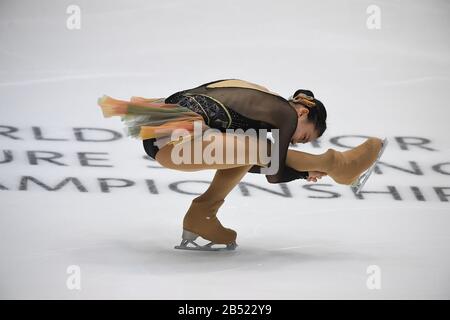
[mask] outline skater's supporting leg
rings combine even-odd
[[[202,199],[206,199],[223,200],[241,180],[252,166],[253,165],[245,165],[240,167],[225,169],[221,169],[217,170],[213,179],[208,189],[201,195],[196,198],[200,200]]]
[[[227,169],[218,169],[209,187],[204,193],[193,200],[190,207],[183,220],[183,229],[199,235],[205,239],[209,240],[217,244],[229,244],[235,242],[237,234],[234,230],[222,226],[216,215],[225,198],[244,176],[252,166],[250,165]]]
[[[179,164],[174,163],[172,157],[172,153],[174,146],[169,144],[160,149],[156,155],[156,160],[165,167],[183,171],[195,171],[207,169],[217,169],[214,177],[209,187],[204,193],[193,200],[184,218],[183,223],[184,234],[189,235],[190,239],[194,235],[198,235],[216,244],[222,244],[231,245],[235,244],[237,234],[234,230],[223,227],[216,216],[219,209],[224,202],[225,198],[229,193],[239,182],[254,164],[262,164],[258,162],[245,161],[239,164],[236,160],[232,163],[216,163],[208,164],[203,162],[199,164],[195,164],[193,160],[187,163]],[[234,139],[235,153],[248,151],[249,140],[244,140]],[[227,140],[234,138],[234,135],[226,133],[220,133],[216,135],[216,139],[222,139],[224,148]],[[199,139],[196,141],[202,144],[202,150],[212,142]],[[194,144],[191,144],[191,157],[194,153]],[[250,159],[246,153],[246,160]]]

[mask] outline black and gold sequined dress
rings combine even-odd
[[[240,79],[223,79],[203,84],[197,87],[177,92],[164,99],[164,103],[175,104],[184,107],[200,115],[208,126],[223,131],[227,129],[265,129],[269,132],[275,128],[279,129],[279,168],[277,173],[273,175],[266,175],[268,182],[273,183],[288,182],[297,179],[306,179],[309,172],[298,172],[285,164],[289,145],[297,126],[297,114],[295,110],[286,99],[263,87]],[[153,158],[159,149],[155,144],[156,138],[142,140],[147,154]],[[261,167],[256,165],[250,169],[250,173],[260,173]]]

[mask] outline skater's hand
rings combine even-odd
[[[323,172],[315,171],[309,171],[307,180],[310,182],[312,181],[317,182],[317,179],[321,179],[322,176],[326,176],[327,174]]]

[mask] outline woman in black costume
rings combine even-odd
[[[128,135],[142,139],[145,152],[166,168],[184,171],[195,171],[207,169],[217,169],[216,173],[208,189],[201,195],[194,199],[183,220],[183,232],[181,245],[175,248],[207,250],[234,249],[236,245],[236,231],[223,227],[217,217],[217,212],[225,198],[244,176],[247,172],[261,174],[273,165],[272,173],[265,175],[268,183],[281,183],[299,179],[305,179],[315,182],[323,176],[328,175],[339,184],[356,185],[364,171],[373,166],[383,149],[383,140],[372,137],[353,149],[343,152],[329,149],[323,154],[315,155],[295,150],[289,149],[290,144],[311,142],[321,136],[326,129],[327,112],[323,104],[308,90],[297,90],[290,98],[286,99],[262,86],[239,79],[225,79],[206,83],[194,88],[177,92],[166,98],[155,99],[133,98],[129,102],[117,100],[105,96],[98,101],[105,117],[120,116],[127,126]],[[211,143],[223,148],[223,155],[227,152],[226,146],[232,146],[234,153],[243,155],[245,161],[220,161],[212,162],[206,160],[204,151],[211,147]],[[261,139],[265,141],[270,160],[265,162],[258,155],[255,159],[250,157],[251,143],[260,151]],[[231,132],[232,129],[239,130],[255,129],[256,135],[243,140],[240,133]],[[185,129],[181,139],[173,139],[171,135],[175,130],[180,128]],[[199,236],[211,242],[207,245],[201,247],[194,241]],[[265,132],[272,132],[272,138],[275,130],[278,134],[275,144],[265,136]],[[201,123],[201,135],[195,135],[194,122]],[[196,150],[201,151],[200,161],[194,159]],[[225,244],[226,248],[215,248],[214,244]],[[177,154],[185,160],[181,163],[176,158]],[[209,139],[205,139],[205,133],[209,133]]]

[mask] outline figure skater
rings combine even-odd
[[[275,173],[265,175],[268,182],[274,184],[289,182],[298,179],[303,179],[316,182],[324,176],[330,176],[337,184],[351,185],[359,192],[385,149],[388,140],[371,137],[355,148],[342,152],[330,148],[326,152],[316,155],[288,148],[290,144],[311,142],[322,136],[326,129],[327,112],[322,102],[315,98],[310,90],[297,89],[290,98],[286,99],[262,86],[239,79],[223,79],[203,84],[197,87],[177,92],[166,98],[149,99],[133,96],[130,101],[124,101],[105,96],[99,99],[98,103],[102,109],[104,117],[120,116],[125,125],[126,135],[142,140],[145,152],[165,168],[183,171],[195,171],[209,169],[217,170],[211,183],[207,190],[193,200],[183,220],[182,242],[176,249],[211,250],[232,250],[237,247],[236,240],[237,234],[234,230],[224,227],[217,218],[217,213],[229,193],[241,180],[247,172],[260,174],[270,167],[271,161],[267,163],[259,156],[252,158],[249,151],[251,143],[265,139],[270,160],[276,155],[278,160],[278,167]],[[207,161],[203,158],[194,161],[195,144],[200,145],[201,151],[206,150],[213,142],[225,149],[231,143],[236,154],[244,155],[244,161],[227,161],[215,162]],[[255,129],[257,133],[256,139],[239,139],[240,133],[230,132],[231,129]],[[258,135],[262,128],[264,133],[278,130],[278,147],[272,155],[274,144],[264,135]],[[181,139],[173,139],[172,132],[183,129],[185,133]],[[194,241],[199,237],[208,240],[208,245],[199,245]],[[174,154],[178,147],[178,154],[189,161],[175,161]],[[201,123],[201,135],[195,134],[195,123]],[[213,132],[209,134],[209,139],[203,139],[208,130]],[[255,144],[260,148],[262,144]]]

